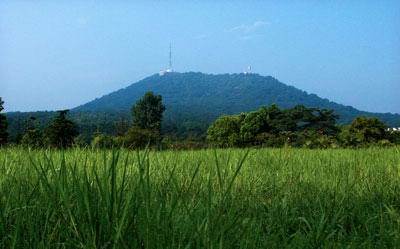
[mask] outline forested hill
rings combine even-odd
[[[128,111],[131,106],[148,91],[153,91],[157,94],[161,94],[167,107],[165,121],[196,119],[200,118],[208,122],[224,114],[235,114],[255,110],[264,105],[268,106],[275,102],[280,108],[289,108],[299,104],[309,107],[317,107],[336,110],[334,111],[341,116],[339,123],[350,123],[353,118],[360,115],[374,116],[384,121],[387,125],[396,127],[400,126],[400,115],[388,113],[373,113],[360,111],[350,106],[345,106],[328,100],[287,85],[270,76],[263,76],[256,74],[226,74],[214,75],[191,72],[187,73],[168,73],[163,76],[153,75],[138,82],[73,109],[73,111],[93,111],[97,112]]]

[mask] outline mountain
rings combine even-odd
[[[204,139],[204,135],[210,123],[223,114],[235,114],[257,110],[263,105],[267,106],[276,103],[281,108],[288,108],[301,104],[308,107],[317,107],[335,110],[336,114],[340,115],[340,123],[350,123],[356,116],[364,115],[377,117],[392,127],[400,127],[400,114],[363,112],[352,107],[339,104],[284,84],[270,76],[261,76],[257,74],[226,74],[214,75],[189,72],[191,73],[167,73],[162,76],[155,74],[125,88],[116,91],[75,108],[69,113],[69,117],[77,124],[80,132],[88,143],[96,132],[103,132],[115,135],[120,134],[129,124],[131,118],[130,111],[131,106],[148,91],[152,91],[157,94],[161,94],[167,109],[164,116],[163,132],[174,135],[179,139]],[[9,130],[12,141],[16,141],[24,131],[27,119],[31,116],[35,116],[39,127],[44,129],[57,113],[53,112],[31,112],[27,113],[15,112],[6,114],[9,124]]]
[[[348,123],[357,116],[362,115],[374,116],[384,121],[387,125],[396,127],[400,126],[400,115],[388,113],[373,113],[361,111],[354,108],[336,103],[282,83],[270,76],[263,76],[256,74],[224,74],[216,75],[191,72],[187,73],[167,73],[162,76],[155,74],[129,86],[77,107],[72,111],[93,111],[97,112],[128,111],[132,105],[148,91],[162,95],[163,101],[167,107],[165,121],[199,119],[210,122],[224,114],[237,114],[243,112],[247,112],[258,109],[263,105],[267,106],[275,103],[281,108],[289,108],[299,104],[309,107],[317,107],[336,110],[334,111],[341,116],[339,122]]]

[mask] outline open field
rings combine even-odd
[[[174,248],[363,248],[400,248],[400,147],[350,150],[259,149],[241,150],[166,151],[160,152],[111,151],[74,149],[63,152],[47,150],[32,151],[16,148],[0,148],[0,248]]]

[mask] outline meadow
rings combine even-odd
[[[61,150],[33,150],[9,147],[0,149],[0,248],[160,248],[164,249],[193,248],[362,248],[400,248],[400,147],[383,148],[314,150],[284,148],[280,149],[240,149],[184,151],[146,151],[77,149]]]

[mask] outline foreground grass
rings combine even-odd
[[[0,248],[210,248],[400,248],[400,148],[352,150],[304,150],[300,149],[214,150],[175,152],[154,152],[73,150],[65,151],[32,151],[15,148],[0,149]]]

